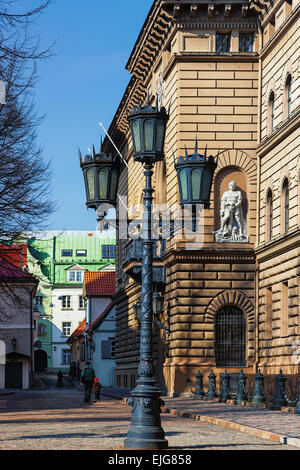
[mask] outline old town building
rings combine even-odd
[[[122,165],[118,194],[128,197],[129,218],[133,218],[137,205],[143,202],[143,177],[141,164],[134,161],[127,112],[139,102],[154,104],[156,99],[169,113],[165,149],[165,160],[155,165],[153,178],[154,204],[167,204],[175,218],[174,211],[180,200],[174,159],[186,153],[205,152],[218,157],[211,195],[211,206],[202,213],[202,237],[193,241],[177,236],[158,243],[154,263],[154,287],[164,298],[163,312],[154,324],[155,338],[154,351],[157,381],[169,395],[188,392],[187,378],[194,377],[199,368],[205,377],[213,369],[218,378],[222,372],[254,374],[259,369],[264,373],[298,373],[298,362],[295,358],[295,348],[299,339],[300,213],[299,170],[300,71],[299,28],[300,4],[298,0],[253,1],[155,0],[150,10],[127,63],[131,78],[108,132],[126,159],[128,166]],[[119,233],[117,246],[116,321],[116,385],[134,387],[137,376],[139,349],[139,323],[134,313],[140,294],[141,253],[139,241],[128,238]],[[103,148],[113,150],[107,138]]]

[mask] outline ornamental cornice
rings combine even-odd
[[[164,256],[165,266],[168,267],[175,264],[184,263],[188,263],[192,264],[195,263],[199,264],[212,263],[220,264],[227,263],[238,263],[255,264],[256,260],[255,256],[254,249],[248,248],[250,249],[236,249],[221,253],[216,250],[210,250],[212,251],[204,250],[201,252],[194,253],[188,252],[186,253],[182,252],[178,252],[171,250]]]

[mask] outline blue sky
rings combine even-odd
[[[99,149],[100,136],[104,134],[98,123],[102,122],[106,129],[110,125],[130,78],[129,72],[125,68],[128,59],[142,26],[154,0],[116,0],[112,1],[96,0],[54,0],[45,13],[36,20],[32,31],[41,36],[41,45],[44,47],[55,42],[54,48],[55,56],[39,63],[38,70],[39,79],[36,87],[35,98],[39,112],[46,116],[38,131],[38,142],[44,149],[43,155],[46,160],[50,160],[53,173],[53,195],[60,207],[49,221],[48,228],[53,229],[84,230],[96,230],[95,210],[86,210],[84,188],[82,174],[79,164],[77,148],[80,147],[83,155],[88,154],[87,147]],[[26,9],[38,4],[38,0],[25,0]]]

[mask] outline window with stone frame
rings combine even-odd
[[[274,115],[275,103],[275,95],[273,91],[272,91],[269,96],[268,105],[268,112],[267,121],[268,133],[272,133],[273,132],[275,127],[274,123],[275,119]]]
[[[287,178],[285,178],[282,187],[281,203],[282,227],[282,233],[287,233],[289,229],[289,183]]]
[[[284,90],[284,102],[283,104],[284,114],[283,118],[284,120],[290,117],[291,113],[291,108],[292,88],[292,79],[291,74],[288,74],[287,78],[286,79]]]
[[[227,32],[221,33],[217,32],[216,35],[216,53],[218,54],[226,52],[230,52],[231,42],[231,32]]]
[[[253,52],[254,36],[254,32],[249,32],[247,33],[239,33],[239,51],[242,52]]]
[[[265,222],[266,228],[265,241],[269,241],[272,240],[273,232],[273,195],[271,189],[269,189],[267,193],[266,208],[266,218]]]
[[[239,307],[232,305],[227,305],[220,309],[216,316],[215,325],[215,358],[217,367],[244,367],[246,364],[246,320],[243,312]]]

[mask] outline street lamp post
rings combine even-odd
[[[144,191],[144,208],[142,230],[143,261],[142,265],[141,316],[140,351],[137,385],[131,393],[132,421],[124,444],[126,448],[145,449],[160,449],[167,448],[168,444],[161,426],[160,409],[163,402],[160,398],[161,393],[156,384],[152,350],[153,287],[152,276],[153,246],[155,242],[152,238],[151,233],[152,202],[153,198],[152,177],[154,164],[164,159],[164,144],[166,127],[168,116],[164,108],[153,108],[149,103],[144,107],[133,108],[128,117],[130,125],[134,150],[134,160],[141,162],[144,166],[145,186]]]
[[[144,207],[142,229],[142,278],[141,301],[135,307],[136,318],[140,317],[140,353],[137,384],[135,388],[131,393],[132,419],[124,444],[126,448],[137,449],[163,449],[168,447],[168,443],[161,425],[160,413],[163,402],[160,398],[161,394],[156,384],[152,350],[152,341],[153,313],[159,314],[163,300],[157,293],[153,293],[153,281],[152,277],[153,265],[153,249],[155,241],[152,237],[152,205],[153,195],[152,181],[153,167],[155,163],[164,159],[164,144],[168,117],[165,108],[152,107],[149,103],[144,107],[133,108],[128,115],[134,151],[134,160],[143,164],[145,180],[144,197]],[[209,201],[214,172],[218,162],[211,156],[198,154],[196,145],[194,153],[178,159],[175,165],[177,172],[181,207],[191,203],[194,214],[197,206],[209,207]],[[102,204],[107,203],[115,206],[116,202],[120,165],[120,161],[116,160],[111,156],[104,154],[101,149],[99,154],[88,155],[83,160],[80,152],[80,163],[84,176],[87,200],[86,206],[96,209]]]

